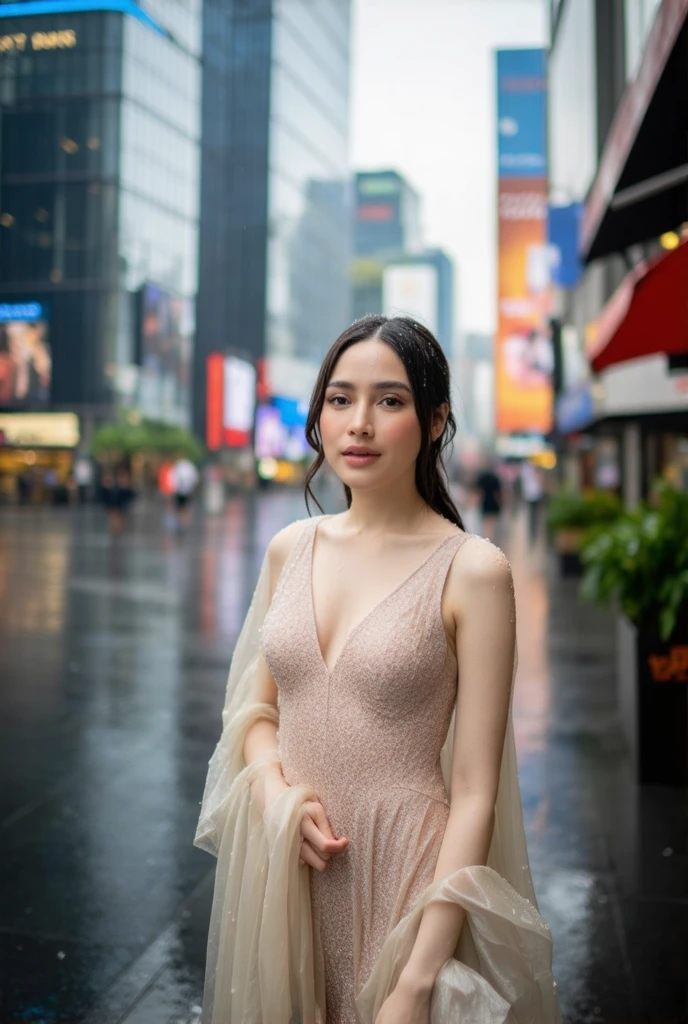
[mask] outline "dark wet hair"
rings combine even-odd
[[[431,332],[421,324],[408,317],[387,317],[380,315],[368,315],[354,322],[334,342],[323,360],[311,398],[305,433],[307,441],[317,454],[306,475],[305,482],[306,503],[310,513],[309,499],[313,500],[322,513],[322,507],[313,493],[310,485],[325,459],[319,427],[319,422],[325,400],[326,388],[339,357],[355,343],[373,339],[384,342],[399,356],[407,373],[421,430],[421,445],[416,463],[415,482],[419,494],[432,509],[462,529],[462,519],[449,494],[442,453],[455,437],[456,423],[451,410],[449,365],[443,350]],[[432,417],[435,410],[446,401],[450,408],[442,434],[433,442],[431,438]],[[344,484],[347,506],[351,506],[351,489]]]

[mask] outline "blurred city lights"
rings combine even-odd
[[[677,233],[673,231],[664,233],[660,237],[660,243],[665,250],[675,250],[680,244],[681,239]]]

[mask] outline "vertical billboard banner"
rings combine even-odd
[[[496,425],[499,433],[548,433],[552,425],[552,354],[549,332],[551,250],[548,244],[548,192],[546,146],[546,74],[545,51],[541,49],[497,51],[498,151],[498,311],[495,359]]]

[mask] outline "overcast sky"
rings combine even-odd
[[[352,162],[354,169],[395,168],[421,193],[425,243],[445,249],[457,264],[456,325],[464,332],[493,332],[495,323],[495,257],[496,225],[494,49],[504,46],[544,46],[547,25],[545,0],[354,0]]]

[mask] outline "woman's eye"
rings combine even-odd
[[[340,406],[343,404],[346,404],[347,400],[345,396],[339,395],[335,395],[328,399],[329,403],[333,405]]]
[[[394,396],[386,396],[382,401],[386,403],[390,403],[391,406],[401,406],[403,403],[399,399]]]

